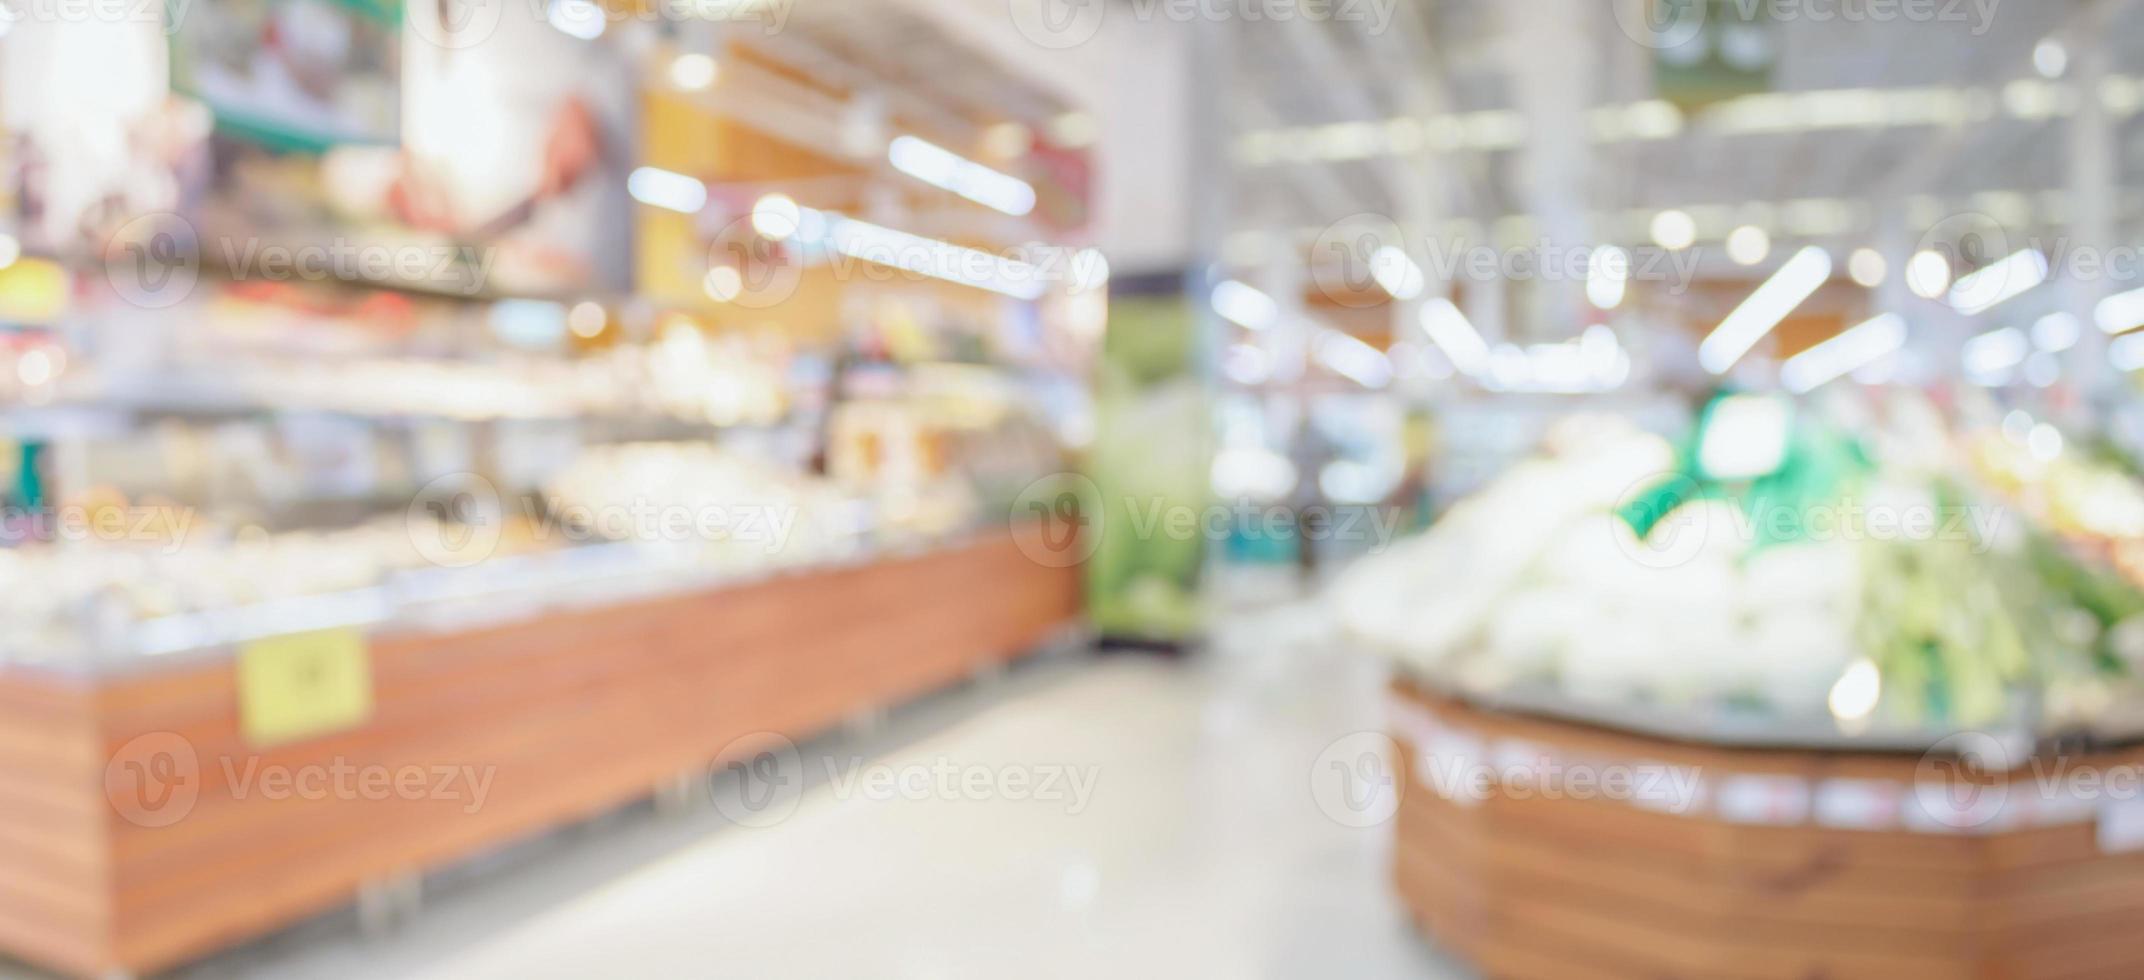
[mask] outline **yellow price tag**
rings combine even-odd
[[[363,636],[354,629],[336,629],[272,637],[245,643],[238,651],[238,691],[242,730],[249,744],[262,747],[291,742],[357,726],[371,717],[372,689],[368,652]]]

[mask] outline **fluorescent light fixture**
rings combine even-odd
[[[642,203],[686,214],[697,214],[705,207],[708,197],[707,186],[701,181],[686,175],[650,166],[643,166],[632,171],[628,178],[627,186],[630,196]]]
[[[1489,348],[1478,331],[1450,299],[1440,297],[1425,303],[1420,316],[1421,324],[1431,340],[1442,350],[1460,372],[1471,376],[1478,374],[1488,366]]]
[[[1387,245],[1377,249],[1371,256],[1370,270],[1375,281],[1394,299],[1411,300],[1422,294],[1425,282],[1421,268],[1399,247]]]
[[[2094,314],[2095,323],[2104,332],[2110,334],[2120,334],[2144,324],[2144,289],[2138,289],[2105,298],[2095,307]]]
[[[904,135],[893,140],[888,149],[888,159],[895,169],[924,182],[1009,215],[1024,216],[1032,212],[1037,202],[1036,192],[1030,183],[965,158],[949,150],[912,135]]]
[[[2074,315],[2064,312],[2057,312],[2041,317],[2032,327],[2032,339],[2035,347],[2044,352],[2059,353],[2074,347],[2081,337],[2081,325]]]
[[[1586,292],[1589,301],[1597,308],[1610,311],[1620,305],[1626,296],[1630,262],[1627,252],[1616,246],[1605,246],[1594,251],[1590,259],[1587,273]]]
[[[2109,345],[2108,351],[2110,360],[2114,367],[2126,373],[2144,369],[2144,333],[2118,338]]]
[[[1886,279],[1888,274],[1888,264],[1882,254],[1871,248],[1860,248],[1851,253],[1848,264],[1849,274],[1855,283],[1867,288],[1874,288],[1881,285]]]
[[[1961,350],[1962,367],[1968,378],[1982,384],[1999,383],[2003,374],[2021,364],[2031,352],[2031,344],[2025,332],[2015,327],[2006,327],[1976,336],[1966,341]]]
[[[1834,266],[1828,252],[1819,247],[1811,246],[1801,250],[1729,315],[1700,346],[1700,363],[1713,375],[1723,375],[1765,336],[1828,280]]]
[[[1326,332],[1318,343],[1317,354],[1319,361],[1334,371],[1367,388],[1380,389],[1388,385],[1393,378],[1393,368],[1387,355],[1373,346],[1345,332],[1335,330]]]
[[[1254,288],[1235,280],[1225,280],[1215,286],[1211,298],[1213,308],[1222,317],[1248,330],[1261,331],[1268,329],[1277,323],[1280,313],[1278,305],[1271,297]]]
[[[1949,303],[1962,314],[1976,315],[1987,311],[2045,282],[2049,273],[2048,259],[2037,250],[2028,248],[2012,254],[1958,280],[1949,293]]]
[[[605,11],[594,0],[553,0],[548,9],[546,18],[550,25],[568,35],[586,41],[592,41],[604,34],[607,24]]]
[[[851,218],[833,218],[828,233],[830,248],[842,255],[957,284],[970,286],[1024,300],[1037,299],[1044,289],[1039,273],[1032,265],[963,246],[906,233]]]
[[[1781,382],[1788,390],[1796,394],[1804,394],[1877,361],[1903,348],[1907,337],[1907,324],[1897,314],[1885,314],[1855,326],[1789,359],[1781,369]]]

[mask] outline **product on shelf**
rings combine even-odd
[[[1550,435],[1544,456],[1524,462],[1457,507],[1427,534],[1358,564],[1336,589],[1343,623],[1421,678],[1459,691],[1486,694],[1522,691],[1588,703],[1897,732],[2009,724],[2044,707],[2058,717],[2106,699],[2115,659],[2103,653],[2126,605],[2087,615],[2098,600],[2052,572],[2041,541],[1927,476],[1872,468],[1848,439],[1758,401],[1715,402],[1687,449],[1609,422],[1574,420]]]
[[[851,498],[831,483],[743,453],[692,443],[636,443],[595,448],[584,453],[546,483],[544,502],[550,520],[576,535],[636,543],[652,554],[669,560],[737,568],[827,561],[855,550],[860,521]]]

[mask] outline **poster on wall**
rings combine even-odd
[[[199,100],[210,108],[220,133],[275,149],[321,152],[341,143],[393,144],[398,137],[401,14],[399,0],[221,0],[191,11],[173,27],[171,48],[172,88]]]
[[[576,296],[626,287],[624,177],[633,81],[618,47],[563,32],[545,21],[539,4],[483,4],[484,18],[456,17],[454,4],[392,0],[235,0],[191,6],[171,34],[170,85],[177,96],[203,108],[215,121],[208,188],[180,212],[198,233],[201,266],[235,282],[262,277],[361,283],[470,299],[504,296]]]
[[[1191,641],[1202,627],[1199,590],[1206,554],[1204,540],[1197,534],[1155,533],[1154,514],[1201,512],[1210,497],[1209,405],[1205,389],[1195,374],[1196,318],[1181,288],[1181,276],[1112,279],[1102,364],[1097,380],[1097,431],[1089,474],[1098,499],[1083,503],[1099,512],[1084,519],[1094,549],[1085,566],[1091,619],[1102,634],[1119,641],[1176,645]]]
[[[0,38],[0,126],[7,138],[5,181],[14,200],[12,233],[26,253],[67,256],[95,255],[136,215],[183,209],[206,183],[208,116],[195,103],[171,95],[160,6],[129,4],[127,17],[107,19],[17,18]]]
[[[569,33],[546,20],[540,4],[499,4],[484,18],[445,19],[447,4],[417,3],[407,9],[401,118],[401,171],[388,200],[399,221],[485,246],[495,261],[493,291],[548,294],[588,290],[626,290],[631,284],[631,204],[626,188],[639,83],[627,51],[602,39],[600,30]]]

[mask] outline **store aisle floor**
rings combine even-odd
[[[639,807],[428,882],[423,914],[381,938],[362,938],[350,913],[323,919],[188,971],[186,976],[499,978],[625,976],[998,978],[1007,976],[1452,977],[1460,975],[1416,938],[1390,894],[1384,832],[1343,826],[1317,807],[1309,777],[1320,751],[1375,716],[1381,681],[1374,666],[1306,641],[1301,618],[1285,611],[1240,624],[1207,655],[1185,663],[1132,656],[1057,655],[895,713],[876,733],[829,738],[800,748],[806,788],[790,815],[766,828],[735,826],[704,795],[681,817]],[[1025,777],[1035,799],[1008,800]]]

